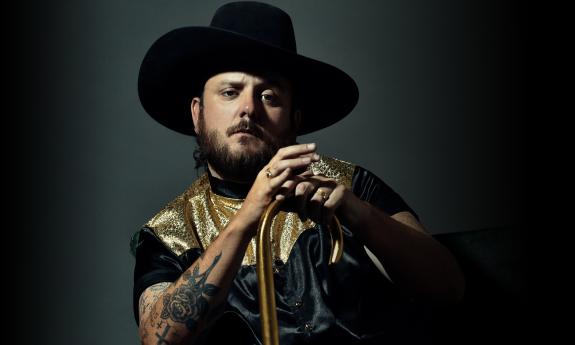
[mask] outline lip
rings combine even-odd
[[[240,131],[233,133],[232,136],[235,135],[247,135],[252,136],[256,137],[255,136],[252,132],[246,131]]]

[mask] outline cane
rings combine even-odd
[[[257,275],[260,305],[259,306],[261,318],[262,331],[263,341],[264,345],[279,345],[278,323],[277,320],[274,285],[272,269],[272,258],[270,242],[272,220],[279,211],[281,205],[283,200],[274,200],[267,208],[260,219],[257,235],[256,255]],[[330,253],[329,264],[337,263],[341,257],[343,252],[343,234],[339,220],[334,216],[331,225],[329,226],[331,238],[331,249]]]

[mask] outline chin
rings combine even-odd
[[[262,148],[265,144],[262,140],[256,137],[249,135],[242,135],[234,141],[231,146],[238,149],[239,150],[244,151],[247,149],[258,150]]]

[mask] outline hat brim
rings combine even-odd
[[[187,135],[195,135],[190,106],[192,98],[200,93],[206,80],[215,74],[227,71],[256,70],[271,70],[281,74],[296,84],[298,98],[298,106],[302,112],[298,136],[330,126],[350,113],[358,101],[358,88],[353,79],[343,71],[331,65],[228,31],[211,27],[185,27],[169,32],[157,40],[148,51],[144,58],[139,71],[138,90],[141,103],[148,114],[166,127]]]

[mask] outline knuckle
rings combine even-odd
[[[338,185],[334,190],[334,193],[337,193],[337,195],[344,196],[347,192],[348,190],[346,186],[342,185]]]
[[[313,192],[314,188],[315,187],[311,184],[306,184],[305,187],[304,193],[307,195],[311,194]]]

